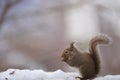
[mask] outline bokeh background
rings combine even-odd
[[[79,42],[77,45],[80,49],[84,51],[88,49],[88,44],[91,38],[100,33],[102,33],[106,34],[112,38],[112,44],[108,46],[106,46],[100,47],[100,55],[102,60],[101,75],[112,74],[119,74],[120,72],[120,38],[120,0],[0,0],[0,71],[4,71],[10,68],[27,69],[42,69],[46,71],[54,71],[58,69],[61,69],[65,71],[71,71],[71,67],[70,69],[67,64],[63,63],[61,60],[61,53],[65,47],[69,46],[70,42],[75,40]]]

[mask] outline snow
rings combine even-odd
[[[6,70],[8,71],[2,72],[0,74],[0,80],[76,80],[75,76],[76,78],[79,74],[71,72],[66,72],[68,73],[61,71],[63,70],[59,70],[52,72],[46,72],[42,70],[25,70],[11,69]],[[93,80],[120,80],[120,75],[108,75],[104,77],[99,77]]]
[[[0,80],[75,80],[75,78],[70,75],[69,75],[64,72],[60,70],[58,70],[54,72],[46,72],[42,70],[22,70],[14,69],[10,69],[4,72],[1,72],[0,75]]]

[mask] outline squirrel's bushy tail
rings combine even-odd
[[[89,46],[89,50],[91,54],[91,55],[93,58],[95,62],[95,68],[96,74],[98,74],[100,70],[100,64],[99,53],[97,48],[97,44],[108,44],[110,41],[109,37],[107,35],[102,34],[95,36],[90,42]]]

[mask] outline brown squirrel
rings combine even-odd
[[[64,59],[62,61],[66,62],[67,64],[73,67],[74,67],[78,68],[81,73],[82,77],[77,77],[81,79],[79,80],[85,80],[90,79],[90,80],[96,77],[97,75],[100,71],[100,63],[99,52],[97,46],[99,44],[108,44],[110,41],[110,39],[108,38],[109,37],[103,34],[95,36],[90,42],[89,45],[89,52],[81,52],[76,48],[74,44],[76,43],[74,42],[71,43],[69,48],[66,48],[63,52],[61,57]]]

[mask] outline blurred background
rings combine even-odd
[[[0,0],[0,71],[4,71],[10,68],[27,69],[42,69],[46,71],[54,71],[58,69],[61,69],[65,71],[71,71],[71,67],[70,69],[67,64],[63,63],[61,60],[61,53],[65,47],[69,46],[70,42],[75,40],[79,42],[77,45],[80,49],[84,51],[88,49],[88,44],[91,38],[100,33],[102,33],[106,34],[112,38],[112,44],[108,46],[104,46],[100,48],[102,63],[101,75],[112,74],[119,74],[120,72],[120,38],[120,0]]]

